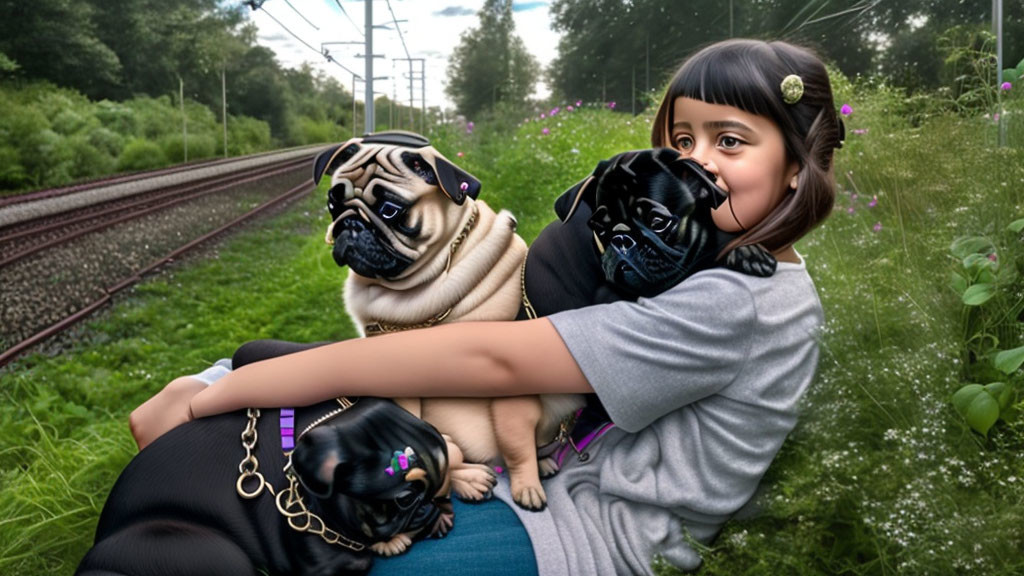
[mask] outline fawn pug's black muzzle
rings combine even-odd
[[[392,280],[400,278],[416,261],[429,234],[421,229],[422,221],[437,221],[436,211],[445,209],[441,203],[420,201],[433,195],[441,194],[457,205],[463,205],[467,197],[475,199],[480,189],[479,181],[449,162],[431,146],[426,139],[416,134],[395,131],[364,136],[330,148],[317,157],[314,167],[314,182],[326,175],[331,175],[332,186],[328,194],[328,207],[333,219],[325,240],[333,246],[332,256],[339,266],[348,266],[357,274],[364,277]]]
[[[720,205],[726,198],[725,192],[715,184],[715,177],[694,161],[682,158],[672,149],[661,149],[626,153],[615,157],[595,175],[597,182],[593,201],[594,209],[589,224],[594,233],[606,279],[624,291],[639,296],[650,296],[659,293],[681,281],[704,262],[710,244],[715,242],[714,228],[710,218],[710,210]]]
[[[417,231],[403,226],[402,222],[408,213],[408,206],[399,200],[380,199],[369,205],[361,198],[339,199],[334,186],[329,193],[328,205],[334,223],[328,234],[333,243],[332,257],[338,266],[349,266],[356,274],[371,278],[397,278],[415,261],[394,248],[395,232],[408,236],[415,236]],[[393,231],[390,235],[386,232],[389,228]]]

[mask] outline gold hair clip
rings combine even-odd
[[[804,90],[804,85],[800,76],[794,74],[790,74],[783,79],[780,85],[783,100],[788,104],[796,104],[802,98]]]

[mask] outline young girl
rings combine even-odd
[[[192,397],[191,406],[160,427],[240,408],[306,405],[337,396],[514,396],[526,394],[596,392],[615,426],[565,460],[559,474],[545,482],[549,508],[541,514],[512,510],[498,502],[456,508],[456,530],[445,540],[418,542],[405,556],[377,561],[374,575],[413,570],[420,573],[525,574],[651,574],[651,562],[657,555],[683,570],[696,569],[701,559],[688,540],[706,543],[753,495],[759,481],[796,422],[798,401],[813,378],[818,356],[816,334],[823,321],[820,303],[803,261],[792,245],[829,215],[834,199],[833,150],[841,145],[841,129],[824,65],[808,51],[782,42],[735,40],[711,45],[692,56],[675,75],[660,106],[652,130],[652,145],[671,147],[703,164],[728,194],[728,201],[712,213],[716,226],[741,235],[722,251],[759,243],[778,259],[777,273],[764,279],[719,267],[701,272],[655,297],[594,306],[527,321],[459,323],[332,344],[242,367]],[[507,485],[500,482],[495,494],[508,502]]]

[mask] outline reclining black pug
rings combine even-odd
[[[367,335],[460,320],[498,320],[531,317],[620,299],[653,296],[715,262],[715,256],[730,236],[716,232],[709,211],[726,197],[702,167],[669,149],[627,152],[599,165],[595,173],[566,192],[555,204],[559,218],[542,232],[523,259],[522,241],[513,235],[514,221],[505,213],[496,214],[476,198],[480,183],[447,161],[420,136],[407,133],[385,133],[350,141],[326,151],[316,162],[313,177],[332,176],[327,205],[334,220],[327,233],[337,264],[351,267],[344,295],[349,314]],[[562,423],[587,401],[578,395],[546,395],[524,412],[521,400],[511,405],[500,399],[403,399],[399,402],[450,436],[468,461],[495,464],[503,460],[509,468],[512,497],[524,508],[541,509],[546,500],[539,474],[558,470],[551,457],[538,462],[536,448],[556,437]],[[775,259],[758,247],[745,247],[730,253],[724,264],[748,273],[771,275]],[[311,345],[258,341],[239,349],[234,359],[248,362],[307,348]],[[476,499],[487,495],[453,477],[453,488],[461,498]],[[453,475],[474,471],[452,468]],[[473,257],[482,250],[488,257]]]
[[[81,562],[75,574],[86,576],[255,575],[259,573],[286,575],[355,575],[368,573],[372,562],[371,548],[397,541],[400,546],[432,531],[442,536],[452,523],[446,483],[448,457],[444,440],[435,429],[388,400],[363,398],[351,402],[344,398],[296,410],[292,421],[277,410],[238,412],[193,421],[169,431],[139,453],[125,468],[111,491],[99,521],[94,545]],[[247,437],[254,459],[249,462],[242,433],[252,424],[256,434]],[[292,438],[295,447],[288,457],[284,451]]]

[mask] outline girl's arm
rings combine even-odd
[[[251,364],[234,371],[192,398],[190,411],[195,418],[251,407],[304,406],[342,395],[392,397],[488,397],[546,393],[590,393],[592,389],[556,330],[546,318],[512,322],[464,322],[373,337],[348,340]]]

